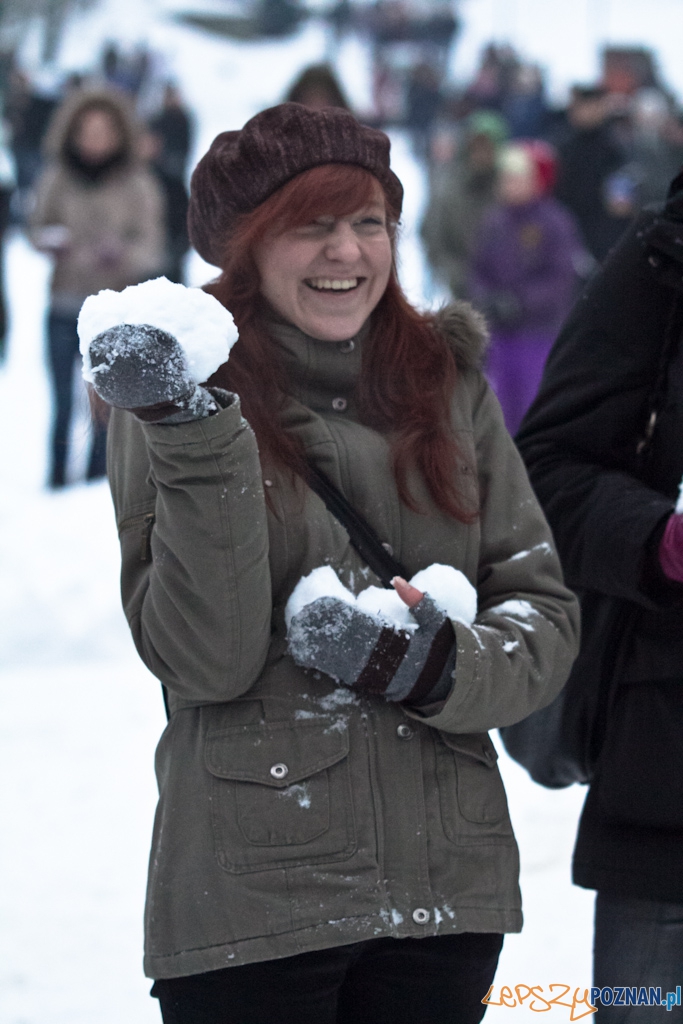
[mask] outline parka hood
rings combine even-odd
[[[124,163],[128,165],[137,161],[137,144],[139,131],[133,110],[126,96],[113,90],[102,87],[89,87],[74,91],[57,110],[49,126],[44,143],[44,153],[48,159],[61,163],[67,163],[67,143],[75,123],[83,111],[92,105],[112,111],[113,119],[121,126],[123,141]]]
[[[481,368],[489,340],[489,333],[485,317],[466,301],[457,300],[444,307],[435,314],[435,325],[448,340],[454,353],[458,368],[464,370]]]

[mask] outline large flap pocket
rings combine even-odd
[[[355,833],[348,761],[349,731],[332,722],[309,721],[305,722],[262,722],[227,728],[207,735],[205,746],[205,764],[212,777],[212,818],[218,861],[227,871],[241,872],[334,861],[348,858],[355,851]]]
[[[287,722],[234,727],[208,737],[205,750],[205,762],[210,773],[217,777],[283,788],[303,780],[335,764],[349,753],[348,731],[316,722],[298,723],[294,726]]]

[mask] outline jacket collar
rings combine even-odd
[[[271,313],[267,318],[268,330],[279,346],[291,385],[290,392],[293,397],[316,412],[325,414],[356,415],[355,390],[361,367],[362,346],[369,333],[369,320],[365,323],[357,334],[348,340],[337,342],[328,342],[313,338],[294,326]]]

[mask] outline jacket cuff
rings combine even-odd
[[[221,409],[214,415],[195,420],[178,423],[146,422],[141,424],[146,439],[154,445],[178,445],[195,444],[202,441],[211,441],[238,433],[245,425],[238,396],[227,392],[222,393],[230,397],[230,403]],[[217,389],[211,389],[214,396]]]
[[[641,588],[643,592],[660,606],[669,606],[683,601],[683,583],[676,582],[666,575],[662,568],[659,552],[660,544],[672,512],[661,518],[646,542],[641,575]]]

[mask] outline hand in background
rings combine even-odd
[[[683,513],[675,513],[668,519],[659,547],[659,558],[661,567],[665,575],[671,580],[678,583],[683,583]]]

